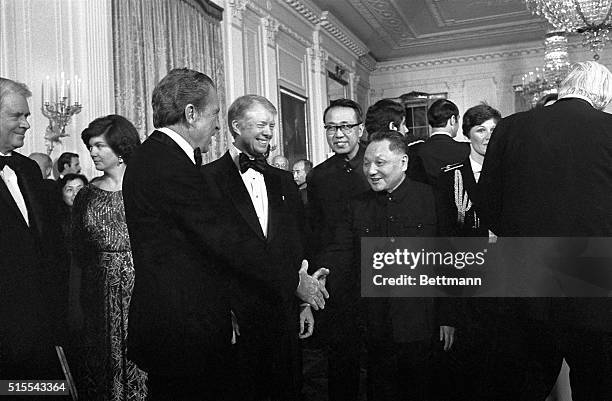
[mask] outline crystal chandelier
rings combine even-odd
[[[609,39],[609,33],[612,26],[612,0],[526,0],[527,7],[533,13],[546,19],[556,30],[570,32],[577,32],[583,34],[583,46],[590,48],[594,53],[594,59],[599,60],[599,54]]]
[[[565,32],[548,32],[544,42],[545,46],[544,63],[543,68],[536,68],[535,72],[531,71],[523,75],[521,84],[514,86],[514,91],[521,94],[533,107],[541,97],[550,93],[556,93],[561,82],[568,73],[570,64],[568,57],[568,42]]]

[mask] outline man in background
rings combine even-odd
[[[272,161],[272,165],[277,168],[284,170],[288,170],[289,166],[289,162],[287,158],[281,155],[277,155],[273,157]]]
[[[43,179],[48,179],[52,173],[53,163],[51,158],[47,154],[36,152],[29,154],[29,158],[35,161],[38,165],[41,171]]]
[[[65,152],[60,155],[57,161],[57,167],[59,174],[58,178],[62,178],[66,174],[71,173],[76,174],[80,174],[81,168],[78,154],[69,152]]]
[[[468,157],[470,149],[469,143],[458,142],[454,140],[460,127],[459,122],[459,111],[456,105],[452,102],[446,99],[437,99],[429,108],[427,112],[427,116],[429,124],[432,128],[431,136],[419,147],[418,154],[422,162],[427,178],[429,184],[435,184],[442,168],[446,166],[461,162]]]
[[[313,167],[312,162],[306,159],[300,159],[294,163],[293,168],[292,166],[293,179],[297,186],[303,205],[306,206],[308,202],[307,197],[307,184],[306,179]]]

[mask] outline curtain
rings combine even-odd
[[[221,18],[221,10],[203,0],[112,0],[113,10],[114,87],[116,104],[116,113],[124,116],[134,123],[143,139],[153,131],[151,100],[154,87],[171,69],[185,67],[202,72],[210,76],[217,87],[221,110],[219,120],[221,130],[218,136],[214,138],[208,153],[204,155],[204,161],[208,162],[221,156],[228,147],[227,127],[225,122],[226,106],[225,94]]]

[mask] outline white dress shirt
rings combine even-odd
[[[478,183],[482,168],[482,164],[481,164],[476,161],[470,156],[469,158],[471,166],[474,176],[476,183]]]
[[[267,190],[263,174],[252,169],[248,169],[248,170],[240,174],[242,179],[249,194],[264,235],[267,237],[268,221],[268,203]],[[239,169],[239,154],[243,153],[231,143],[229,151],[233,161],[237,168]]]
[[[177,133],[171,129],[167,127],[157,128],[157,130],[165,134],[171,138],[185,153],[195,165],[194,148],[181,136]]]
[[[25,222],[29,225],[29,217],[28,212],[25,201],[18,184],[18,180],[15,171],[11,169],[7,164],[0,172],[0,176],[3,180],[16,203],[24,218]],[[0,153],[0,156],[11,156],[11,153],[5,154]]]

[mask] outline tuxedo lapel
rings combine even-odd
[[[9,190],[4,180],[0,178],[0,198],[5,202],[8,207],[12,212],[25,226],[28,226],[24,218]]]
[[[218,178],[224,189],[225,194],[229,197],[238,211],[246,222],[257,235],[263,240],[266,240],[260,224],[249,194],[241,177],[238,169],[227,151],[220,161],[222,163],[221,174]]]
[[[275,232],[280,225],[280,212],[284,199],[282,192],[282,187],[280,178],[277,174],[271,173],[269,168],[264,174],[264,178],[266,186],[268,198],[268,233],[267,240],[271,241],[277,233]]]
[[[28,178],[25,173],[21,173],[18,179],[18,183],[28,211],[29,224],[41,237],[43,224],[41,220],[44,212],[38,197],[39,195],[35,188],[32,188],[32,183],[29,176]]]

